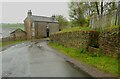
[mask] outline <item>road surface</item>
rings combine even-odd
[[[81,71],[80,71],[76,69],[71,65],[67,62],[66,62],[64,58],[60,57],[57,53],[56,55],[56,51],[48,46],[47,47],[47,42],[43,41],[39,43],[36,45],[35,43],[34,45],[30,47],[31,46],[27,43],[18,44],[15,46],[13,46],[7,49],[2,52],[2,76],[5,77],[89,77],[89,76]],[[40,47],[36,46],[38,45],[42,45]]]

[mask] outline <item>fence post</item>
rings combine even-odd
[[[120,29],[120,0],[118,3],[118,25]]]
[[[117,11],[118,15],[118,27],[119,29],[118,28],[119,33],[118,36],[119,36],[118,40],[120,41],[120,0],[118,3],[118,13]]]

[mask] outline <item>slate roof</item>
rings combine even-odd
[[[10,33],[11,34],[12,34],[18,31],[26,33],[26,32],[19,28],[15,30]]]
[[[10,36],[10,33],[16,30],[15,28],[4,27],[0,28],[2,29],[2,33],[0,33],[0,38],[3,38]],[[2,36],[3,37],[1,37],[1,36]]]
[[[34,15],[30,16],[33,22],[34,21],[38,21],[51,22],[59,22],[57,20],[51,17],[39,16]]]

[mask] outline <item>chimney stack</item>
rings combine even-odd
[[[32,14],[31,10],[28,10],[28,16],[32,16]]]
[[[55,15],[52,15],[52,19],[55,20]]]

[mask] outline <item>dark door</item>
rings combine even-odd
[[[46,31],[47,37],[49,37],[49,28],[47,28]]]

